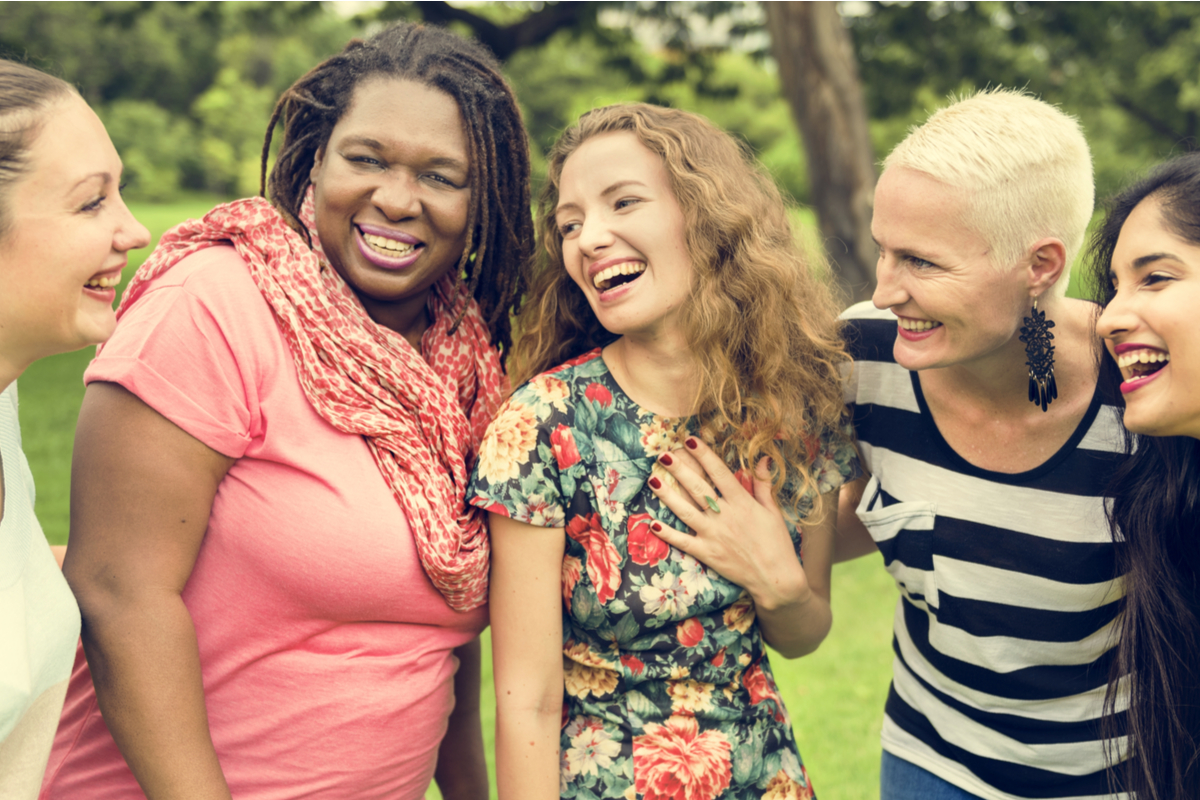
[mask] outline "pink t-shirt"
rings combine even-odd
[[[188,258],[156,280],[85,373],[85,381],[118,382],[197,439],[236,461],[217,490],[208,529],[182,597],[195,623],[211,734],[234,798],[421,798],[430,781],[453,702],[454,648],[469,641],[487,625],[486,608],[463,614],[451,610],[422,571],[407,519],[385,483],[362,437],[339,432],[315,412],[301,390],[293,359],[270,310],[232,247],[212,247]],[[41,797],[74,800],[144,797],[104,724],[81,650],[71,682]]]

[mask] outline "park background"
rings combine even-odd
[[[809,246],[824,249],[830,275],[848,298],[868,297],[873,279],[869,235],[870,192],[880,158],[946,97],[989,86],[1023,87],[1079,117],[1092,147],[1099,200],[1158,160],[1196,148],[1200,107],[1200,3],[855,2],[798,4],[606,2],[586,3],[217,2],[0,3],[0,56],[23,60],[73,82],[104,120],[126,167],[125,197],[154,236],[224,200],[257,193],[264,128],[278,94],[317,62],[394,19],[434,21],[483,40],[499,55],[521,101],[532,142],[535,192],[545,172],[545,154],[559,131],[590,107],[634,99],[698,111],[743,139],[796,204],[795,219]],[[877,796],[879,732],[890,673],[890,627],[896,592],[877,555],[835,568],[833,633],[816,654],[797,661],[772,660],[815,786],[824,800],[858,800]],[[67,543],[70,455],[90,349],[38,362],[19,381],[25,448],[38,485],[37,512],[51,544]],[[484,730],[491,759],[494,704],[485,654]],[[132,253],[126,281],[148,252]]]

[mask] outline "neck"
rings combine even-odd
[[[930,379],[951,392],[953,396],[1000,411],[1028,411],[1035,407],[1028,399],[1028,370],[1025,346],[1017,334],[1003,347],[981,358],[948,367],[922,372],[923,382]],[[1061,395],[1071,381],[1082,376],[1074,374],[1086,368],[1093,371],[1090,345],[1090,325],[1086,320],[1082,325],[1072,302],[1045,297],[1039,300],[1039,311],[1046,311],[1048,319],[1055,321],[1055,378]],[[1096,379],[1092,373],[1091,384]]]
[[[605,362],[619,385],[638,405],[657,414],[670,417],[683,417],[693,415],[697,379],[694,358],[681,336],[661,336],[650,339],[624,336],[603,350]]]
[[[0,348],[0,392],[2,392],[18,379],[31,362],[23,361],[16,359],[12,353],[5,352]]]
[[[371,319],[377,323],[403,335],[420,353],[422,336],[431,323],[426,307],[432,287],[416,296],[395,302],[379,302],[359,295],[360,300]]]

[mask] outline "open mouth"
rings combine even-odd
[[[363,241],[374,251],[386,257],[393,258],[403,258],[413,253],[422,245],[418,243],[410,243],[387,237],[361,231]]]
[[[611,266],[595,274],[592,279],[594,285],[599,291],[604,292],[621,285],[629,283],[638,278],[647,269],[644,262],[629,261]]]
[[[101,290],[114,288],[119,284],[121,275],[119,274],[102,277],[94,277],[88,280],[85,284],[85,288]]]
[[[1152,349],[1139,349],[1116,354],[1116,361],[1124,377],[1130,381],[1149,376],[1154,374],[1166,367],[1170,360],[1169,354],[1164,351]]]
[[[898,324],[903,329],[910,332],[917,333],[925,332],[941,326],[942,323],[929,320],[924,320],[901,317],[897,317]]]

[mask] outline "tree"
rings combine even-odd
[[[787,3],[768,3],[766,7],[773,47],[783,87],[801,131],[808,162],[812,197],[828,253],[838,277],[854,302],[869,299],[874,289],[874,245],[870,230],[875,174],[864,100],[851,41],[833,2]]]
[[[803,136],[810,182],[808,195],[817,213],[834,274],[847,295],[857,300],[869,297],[874,288],[873,245],[870,236],[871,205],[875,177],[861,86],[855,69],[853,49],[833,3],[765,3],[783,87]],[[510,7],[504,21],[497,21],[480,12],[443,2],[387,3],[380,13],[383,18],[414,17],[441,24],[462,23],[501,59],[508,59],[524,48],[545,43],[557,30],[570,29],[575,36],[605,32],[607,46],[615,53],[631,39],[628,31],[605,30],[600,23],[600,10],[607,8],[621,12],[631,19],[655,20],[665,30],[664,49],[679,55],[654,74],[645,73],[637,61],[615,57],[609,62],[642,84],[662,86],[689,77],[695,81],[698,94],[735,98],[740,88],[713,82],[713,64],[722,47],[696,45],[691,31],[697,22],[733,14],[738,3],[547,3],[521,17]],[[740,20],[729,26],[732,36],[743,36],[759,27]],[[671,92],[660,89],[650,100],[668,104]]]

